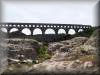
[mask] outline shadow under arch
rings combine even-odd
[[[76,33],[74,29],[69,29],[68,34],[72,35],[76,34]]]
[[[59,29],[58,32],[58,34],[66,34],[66,31],[63,29]]]
[[[11,30],[10,28],[10,33],[18,31],[18,28],[12,28]]]
[[[29,28],[24,28],[21,32],[26,35],[31,35],[31,32]]]
[[[49,28],[45,30],[45,34],[55,34],[55,30],[50,28]]]
[[[35,35],[42,34],[42,30],[39,28],[35,28],[33,31],[33,35]]]

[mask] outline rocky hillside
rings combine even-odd
[[[53,55],[51,59],[47,60],[42,63],[38,64],[32,66],[30,71],[27,73],[32,74],[36,73],[37,75],[37,71],[39,73],[44,73],[42,74],[46,73],[53,74],[68,73],[72,73],[76,74],[81,73],[93,74],[97,74],[99,73],[98,60],[98,53],[97,55],[98,51],[97,45],[98,37],[97,32],[96,30],[90,38],[84,37],[76,37],[70,40],[63,41],[59,42],[51,43],[50,42],[48,50],[53,53]]]
[[[52,55],[50,59],[45,60],[42,62],[37,61],[39,60],[35,60],[38,62],[35,64],[31,64],[27,63],[29,64],[24,63],[24,64],[19,63],[19,60],[17,64],[13,64],[9,66],[7,70],[2,74],[5,75],[11,74],[9,75],[19,74],[19,73],[24,75],[43,74],[53,74],[70,73],[76,74],[80,73],[95,74],[99,74],[98,59],[98,43],[97,45],[98,39],[98,34],[97,36],[98,30],[93,33],[93,34],[90,38],[86,37],[77,37],[70,39],[72,40],[67,40],[59,42],[49,43],[48,48],[48,52]],[[36,46],[37,48],[40,47],[39,42],[37,45],[36,43],[31,45],[27,45],[30,43],[23,41],[25,43],[23,47],[22,44],[23,46],[22,42],[16,42],[18,46],[15,45],[12,45],[13,43],[12,40],[10,43],[12,43],[12,44],[11,44],[7,44],[10,45],[10,46],[7,47],[11,48],[12,50],[14,46],[16,46],[15,47],[17,51],[18,50],[23,51],[22,54],[24,51],[25,50],[26,51],[25,54],[28,53],[27,50],[29,47],[27,46],[30,46],[31,50],[37,49],[34,47]],[[45,48],[39,49],[40,53],[45,53],[43,52],[41,51],[46,49]],[[45,56],[42,57],[45,58],[46,54]],[[28,56],[26,55],[23,56],[27,56],[25,58]]]
[[[8,64],[11,64],[18,63],[18,61],[20,62],[24,62],[23,63],[28,61],[32,62],[37,59],[40,54],[39,55],[40,49],[41,51],[43,46],[44,48],[43,44],[37,41],[32,39],[28,39],[14,38],[8,38],[10,39],[5,39],[6,43],[1,43],[1,46],[7,48],[7,52],[6,50],[8,58]]]

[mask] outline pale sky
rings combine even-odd
[[[84,1],[84,0],[73,1],[69,0],[71,1],[3,1],[3,8],[2,12],[3,10],[3,14],[2,21],[5,22],[18,22],[35,23],[52,23],[69,24],[82,24],[95,26],[96,25],[95,21],[96,15],[96,10],[95,12],[96,6],[96,5],[98,2],[98,0],[88,0]]]

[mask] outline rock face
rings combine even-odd
[[[44,62],[33,66],[31,70],[30,69],[29,73],[34,74],[41,73],[39,74],[44,73],[49,73],[53,74],[58,73],[56,74],[65,73],[75,73],[73,74],[82,73],[92,73],[96,72],[94,73],[98,72],[98,70],[97,66],[94,65],[93,62],[89,61],[83,63],[82,61],[78,60],[74,61],[53,61],[45,62],[47,61]]]
[[[81,73],[85,73],[90,74],[94,73],[95,74],[99,74],[99,67],[97,66],[98,64],[98,54],[97,49],[96,47],[98,46],[94,45],[98,43],[96,42],[98,38],[97,39],[97,34],[96,36],[92,36],[96,34],[95,32],[90,38],[84,37],[76,37],[70,40],[63,41],[59,42],[51,43],[50,42],[48,50],[53,53],[53,55],[51,59],[47,60],[42,63],[34,65],[33,65],[31,69],[28,73],[34,74],[35,72],[37,75],[37,71],[39,73],[48,73],[53,74],[58,73],[56,74],[65,73],[77,73],[75,74]],[[94,44],[91,44],[92,43]]]
[[[16,39],[7,39],[5,40],[9,42],[5,45],[8,49],[8,58],[10,62],[12,59],[21,60],[25,60],[30,59],[31,60],[35,60],[37,56],[37,49],[40,48],[41,44],[38,42],[34,40],[30,39],[20,39],[14,38]]]
[[[1,32],[1,29],[0,32],[0,75],[6,68],[8,63],[7,60],[7,52],[6,47],[3,47],[2,44],[5,45],[5,43],[7,43],[4,39],[7,37],[5,33]]]
[[[68,49],[72,50],[71,49],[79,46],[85,43],[88,39],[89,38],[83,37],[76,37],[70,40],[62,41],[58,43],[58,42],[53,43],[49,44],[48,48],[49,46],[48,50],[53,52],[59,50],[61,50],[68,51]],[[66,50],[64,50],[64,49],[65,49]]]
[[[98,64],[98,57],[97,50],[98,52],[97,43],[98,38],[95,31],[92,36],[90,38],[84,37],[76,37],[70,40],[61,41],[61,42],[50,43],[48,47],[48,51],[52,53],[52,57],[49,59],[44,61],[44,62],[36,64],[32,64],[30,67],[25,65],[25,66],[21,64],[17,64],[17,70],[13,64],[14,68],[10,66],[7,70],[9,75],[9,71],[10,72],[16,73],[15,74],[20,72],[21,73],[28,75],[39,74],[52,74],[50,75],[54,74],[71,73],[77,74],[82,73],[87,74],[85,73],[90,74],[100,74]],[[27,51],[27,48],[31,47],[33,51],[33,49],[37,49],[39,46],[39,45],[35,43],[29,46],[28,44],[29,44],[27,41],[22,48],[22,42],[18,43],[16,42],[19,46],[17,47],[21,47],[17,50],[21,50],[24,52],[25,48],[26,50]],[[14,46],[10,46],[11,48],[12,50]],[[28,60],[26,60],[30,62],[32,61]],[[17,61],[19,60],[15,60],[13,61]],[[19,67],[19,65],[21,66],[23,67]],[[13,41],[10,42],[13,43]],[[30,52],[26,52],[27,53],[28,53]],[[25,47],[24,49],[23,47],[24,47]]]
[[[94,47],[98,47],[100,45],[98,44],[100,39],[99,37],[100,35],[100,29],[98,29],[94,31],[93,34],[94,35],[90,35],[92,36],[87,40],[89,41],[86,41],[85,45],[90,45]]]

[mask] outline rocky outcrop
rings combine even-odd
[[[56,51],[60,51],[60,54],[62,52],[66,52],[68,54],[75,51],[75,48],[81,46],[79,45],[83,45],[88,39],[87,37],[76,37],[70,40],[67,40],[59,42],[51,43],[49,44],[48,49],[49,51],[55,54]],[[72,50],[73,50],[73,51],[72,52]]]
[[[82,73],[95,73],[93,72],[98,73],[98,69],[100,69],[95,65],[94,64],[94,63],[90,61],[84,62],[83,62],[79,60],[75,60],[73,61],[47,61],[49,62],[46,61],[44,62],[33,66],[32,69],[27,73],[31,74],[29,73],[34,74],[40,73],[38,74],[44,73],[53,74],[58,73],[56,74],[65,73],[75,73],[73,74]]]
[[[53,55],[51,59],[47,60],[42,63],[34,65],[33,65],[31,69],[28,73],[34,74],[35,72],[37,75],[37,71],[39,73],[48,73],[53,74],[58,73],[56,74],[65,73],[75,73],[73,74],[77,73],[75,74],[81,73],[85,73],[90,74],[94,73],[95,74],[99,74],[98,59],[97,49],[96,47],[98,46],[94,45],[98,43],[94,41],[97,41],[98,38],[97,37],[96,33],[95,33],[89,38],[85,37],[76,37],[70,40],[63,41],[59,42],[51,43],[50,42],[48,50],[51,52],[53,52]],[[92,36],[95,35],[96,35],[96,36]],[[94,44],[91,44],[92,43]]]
[[[5,40],[9,42],[5,45],[3,46],[6,46],[8,49],[8,61],[12,61],[9,59],[23,60],[23,61],[28,59],[31,60],[35,60],[37,57],[37,49],[39,49],[42,44],[32,39],[23,39],[13,38],[15,39],[10,38],[12,39],[7,39]]]
[[[37,74],[52,74],[50,75],[55,74],[70,73],[77,74],[82,73],[87,74],[85,73],[90,74],[100,74],[98,64],[98,56],[97,52],[98,54],[97,43],[98,38],[95,31],[92,36],[90,38],[84,37],[76,37],[70,40],[61,41],[61,42],[50,43],[48,47],[48,51],[52,53],[52,57],[50,59],[46,60],[43,62],[35,64],[31,64],[31,66],[29,66],[21,64],[17,64],[17,65],[17,68],[15,67],[16,65],[12,65],[11,67],[7,69],[7,73],[9,74],[9,72],[13,72],[15,74],[19,72],[23,73],[24,74],[30,75]],[[24,46],[26,47],[27,49],[28,44]],[[14,60],[12,59],[14,62],[19,60]],[[29,63],[32,62],[28,60]],[[18,66],[20,66],[22,67],[18,67]]]

